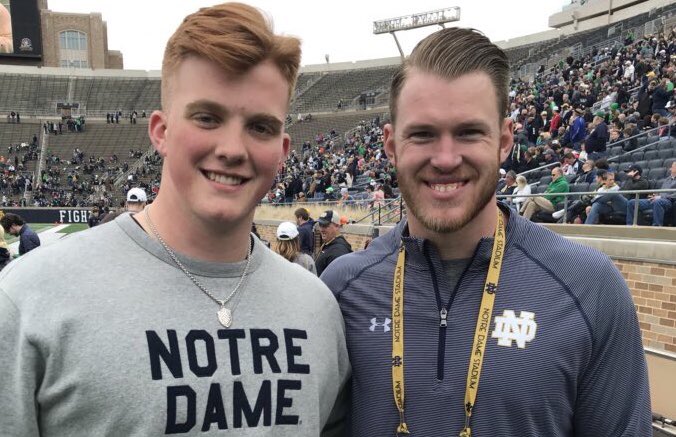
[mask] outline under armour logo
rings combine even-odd
[[[485,289],[486,293],[490,294],[494,294],[497,290],[497,285],[494,283],[490,282],[486,284]]]
[[[526,347],[526,343],[532,341],[535,336],[537,328],[537,324],[534,320],[534,313],[525,311],[521,311],[518,318],[513,310],[504,310],[502,316],[495,316],[495,329],[492,333],[492,338],[498,338],[498,345],[508,347],[512,347],[512,341],[516,342],[518,348],[522,349]]]
[[[390,327],[391,319],[387,318],[385,318],[383,323],[379,323],[377,322],[377,318],[372,318],[371,321],[371,325],[369,328],[370,331],[375,331],[376,327],[383,327],[383,332],[387,332],[390,331]]]
[[[392,366],[397,367],[403,366],[402,365],[402,357],[400,356],[396,356],[392,358]]]
[[[465,406],[467,413],[471,414],[473,406],[472,403],[468,402],[465,405]]]

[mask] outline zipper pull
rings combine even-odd
[[[440,324],[439,326],[444,328],[447,327],[447,312],[446,308],[442,308],[440,311]]]

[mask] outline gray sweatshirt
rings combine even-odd
[[[294,436],[341,435],[345,409],[343,391],[350,373],[342,318],[333,296],[317,277],[273,253],[256,239],[248,275],[229,306],[234,307],[232,327],[226,329],[217,321],[218,306],[199,290],[168,256],[162,247],[125,214],[114,221],[68,237],[64,241],[31,253],[12,263],[0,273],[0,432],[4,436],[152,436],[172,434],[195,435]],[[215,296],[222,298],[234,289],[245,263],[226,264],[200,261],[179,255],[179,259]]]

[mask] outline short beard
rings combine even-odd
[[[412,215],[427,229],[433,232],[442,234],[455,232],[463,228],[481,213],[481,212],[492,199],[495,193],[497,180],[498,167],[488,170],[496,175],[496,179],[495,184],[486,183],[481,186],[477,199],[468,206],[460,217],[454,219],[431,217],[424,213],[424,207],[419,204],[419,199],[413,194],[412,190],[408,189],[417,182],[407,180],[407,177],[402,174],[399,175],[399,188],[406,203],[406,206]],[[443,208],[445,205],[437,205],[438,208]]]

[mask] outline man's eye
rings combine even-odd
[[[471,129],[469,130],[465,130],[460,132],[458,136],[461,138],[476,138],[484,134],[481,130]]]
[[[218,123],[218,119],[212,115],[203,113],[201,113],[193,115],[193,120],[203,125],[214,125]]]
[[[411,139],[420,141],[424,140],[428,140],[432,138],[433,138],[433,134],[431,132],[425,131],[419,131],[415,132],[412,132],[409,136]]]
[[[255,133],[261,135],[274,135],[276,132],[276,130],[267,124],[263,123],[253,123],[250,125],[250,129]]]

